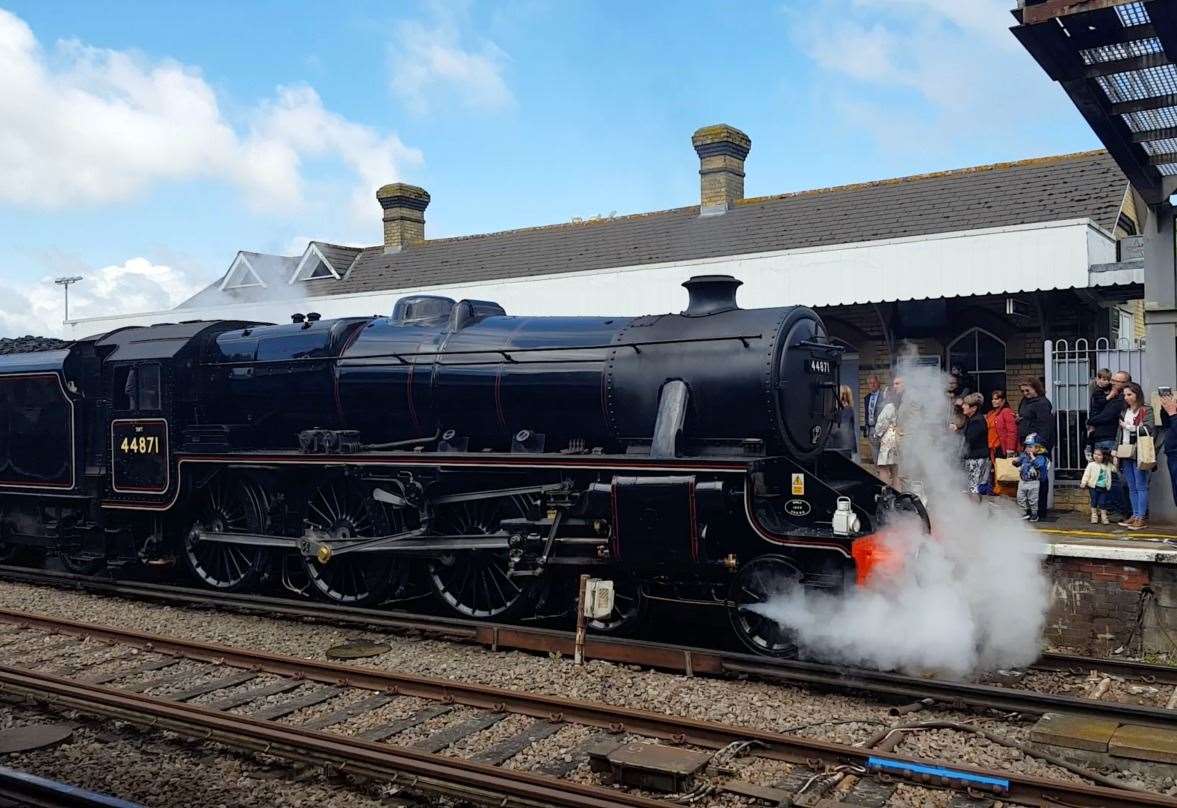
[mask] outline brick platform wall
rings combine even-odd
[[[1046,640],[1050,646],[1083,654],[1107,655],[1119,648],[1134,654],[1144,651],[1161,651],[1145,630],[1146,604],[1154,594],[1154,570],[1169,572],[1158,565],[1125,563],[1099,559],[1053,557],[1044,562],[1051,581],[1051,604],[1045,631]]]

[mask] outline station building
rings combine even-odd
[[[396,182],[376,193],[383,217],[383,243],[350,247],[314,240],[296,257],[239,252],[221,278],[172,311],[75,321],[68,325],[79,336],[133,323],[222,318],[286,321],[293,312],[317,311],[325,317],[390,312],[397,297],[419,293],[496,301],[510,313],[545,315],[609,314],[630,315],[682,309],[686,299],[679,283],[696,274],[731,274],[743,281],[738,300],[746,307],[804,304],[816,308],[847,352],[843,382],[851,386],[860,409],[868,375],[885,377],[901,353],[915,353],[919,362],[945,368],[956,363],[969,370],[982,392],[1006,387],[1016,408],[1018,380],[1026,376],[1044,377],[1063,417],[1060,432],[1080,434],[1090,370],[1102,363],[1138,369],[1142,324],[1143,268],[1138,237],[1148,210],[1107,152],[1093,151],[755,198],[744,197],[745,163],[751,147],[749,136],[729,125],[700,128],[692,137],[700,179],[700,198],[676,209],[461,237],[427,238],[426,214],[432,199],[424,189]],[[1061,478],[1083,466],[1065,444],[1056,459]]]

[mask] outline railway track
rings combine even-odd
[[[5,767],[0,767],[0,808],[146,808],[141,805],[72,786]]]
[[[879,784],[880,773],[1033,806],[1099,806],[1106,808],[1177,805],[1175,800],[1144,792],[965,767],[941,761],[908,758],[886,752],[883,744],[860,747],[613,706],[181,640],[16,611],[0,610],[0,693],[313,764],[491,805],[652,808],[722,793],[728,804],[787,804],[808,786],[849,778],[852,785]],[[533,760],[529,767],[511,767],[510,762],[564,731],[583,739],[568,756]],[[731,776],[737,756],[750,765],[777,765],[784,778],[779,786],[760,786]],[[591,761],[631,787],[601,786],[569,778]],[[685,761],[697,764],[694,775],[676,777],[673,788],[655,786]],[[511,730],[481,745],[467,743],[501,724]],[[352,735],[346,729],[357,721],[362,726]]]
[[[1169,728],[1177,727],[1177,712],[1163,708],[1039,692],[998,685],[933,679],[795,660],[783,660],[722,651],[626,639],[590,636],[585,646],[585,657],[623,664],[633,664],[686,675],[748,676],[771,681],[851,693],[864,693],[906,704],[931,699],[944,705],[1031,715],[1064,712]],[[194,589],[0,565],[0,579],[71,588],[114,596],[137,598],[183,606],[224,609],[269,616],[320,621],[359,628],[418,633],[480,645],[495,650],[516,650],[573,655],[575,633],[555,629],[491,623],[378,609],[357,608],[257,595],[217,593]],[[1044,654],[1035,665],[1036,669],[1068,673],[1096,671],[1133,680],[1177,687],[1177,667],[1119,660],[1107,660],[1060,654]]]

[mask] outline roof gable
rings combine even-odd
[[[219,290],[247,288],[257,286],[265,288],[266,284],[254,269],[245,253],[239,252],[224,277],[220,285]]]
[[[339,280],[346,276],[362,248],[346,247],[315,241],[311,241],[297,267],[288,282],[292,284],[297,282],[332,279]]]

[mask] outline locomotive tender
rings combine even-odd
[[[745,608],[791,585],[835,591],[864,582],[883,554],[876,532],[896,510],[923,511],[918,501],[893,491],[839,453],[822,451],[837,411],[838,354],[816,313],[804,307],[741,309],[736,304],[737,279],[705,275],[686,281],[690,304],[682,313],[634,317],[510,317],[495,303],[428,296],[403,297],[390,315],[323,320],[313,313],[280,325],[234,321],[205,321],[126,328],[72,343],[67,349],[0,357],[0,561],[38,560],[52,553],[76,573],[179,562],[208,587],[233,592],[272,583],[342,604],[374,603],[431,593],[466,618],[503,619],[568,611],[580,572],[615,580],[615,613],[591,625],[599,631],[628,631],[654,598],[725,608],[745,645],[759,653],[788,654],[795,650],[789,631]]]

